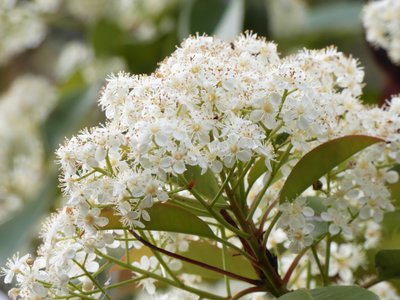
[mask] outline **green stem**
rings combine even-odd
[[[271,293],[275,296],[279,296],[285,293],[286,289],[283,285],[281,279],[275,270],[268,258],[266,252],[260,243],[257,236],[257,231],[255,226],[252,220],[246,220],[240,208],[236,202],[234,197],[229,188],[226,192],[231,205],[231,209],[243,231],[250,233],[250,238],[246,240],[246,245],[249,245],[259,264],[256,267],[260,277],[267,280],[266,286]]]
[[[131,262],[130,258],[129,245],[129,241],[127,240],[128,238],[128,234],[127,230],[124,229],[125,245],[125,250],[126,260],[129,265]]]
[[[229,299],[232,300],[238,300],[242,298],[244,296],[248,294],[256,292],[260,292],[265,291],[265,287],[252,287],[248,288],[239,292],[231,298]]]
[[[127,284],[129,284],[137,282],[144,279],[148,277],[149,276],[139,276],[141,277],[137,277],[130,279],[122,281],[119,282],[108,286],[104,288],[107,290],[109,290],[123,286]]]
[[[233,244],[222,238],[216,236],[212,239],[236,251],[240,254],[247,258],[249,260],[253,263],[257,264],[257,262],[254,257],[253,257],[249,254]]]
[[[257,235],[260,236],[262,234],[265,223],[268,217],[272,210],[278,202],[277,200],[276,200],[272,202],[266,210],[266,211],[263,216],[260,222]]]
[[[150,248],[150,249],[159,262],[170,276],[175,281],[180,285],[182,284],[181,282],[172,271],[167,264],[163,259],[158,251],[152,248]],[[146,238],[144,235],[143,231],[140,231],[142,239],[150,243]],[[154,243],[154,240],[153,241]]]
[[[307,265],[307,271],[306,284],[306,288],[309,289],[310,289],[311,285],[311,280],[312,276],[311,271],[311,262],[312,261],[308,260]]]
[[[185,204],[194,208],[195,209],[199,209],[198,205],[199,206],[200,206],[197,200],[192,198],[187,197],[177,194],[176,194],[172,196],[175,201],[183,202]],[[214,206],[215,207],[219,209],[224,209],[229,207],[229,205],[220,203],[217,202]]]
[[[96,277],[104,271],[109,265],[109,263],[106,263],[102,265],[97,271],[92,274],[93,277]]]
[[[137,282],[146,278],[148,278],[148,276],[139,276],[141,277],[137,277],[130,279],[118,282],[114,284],[104,287],[104,290],[111,290],[125,285]],[[101,291],[97,289],[87,292],[83,292],[83,294],[88,295],[90,295],[101,292]]]
[[[241,162],[239,162],[238,171],[240,175],[232,189],[233,194],[237,194],[237,199],[240,200],[241,207],[244,209],[246,206],[246,198],[244,198],[245,189],[244,182],[244,177],[246,173],[246,172],[243,167],[243,163]],[[238,188],[234,186],[238,185],[239,187],[238,191],[237,189]],[[252,166],[250,165],[246,164],[248,165],[246,166]]]
[[[310,248],[306,247],[298,254],[292,262],[285,275],[283,279],[283,282],[287,285],[289,281],[291,276],[296,268],[301,259],[308,250]]]
[[[315,260],[321,276],[322,280],[325,286],[326,284],[327,286],[327,278],[325,278],[325,273],[319,258],[314,244],[313,246],[312,244],[311,248],[313,256]]]
[[[85,273],[85,274],[102,293],[108,300],[112,300],[111,299],[107,294],[106,292],[102,287],[97,281],[95,278],[93,278],[91,274],[81,265],[74,259],[71,260]]]
[[[279,170],[286,161],[289,156],[292,146],[293,145],[289,144],[286,149],[284,153],[280,156],[279,161],[275,168],[274,167],[267,182],[254,201],[251,206],[250,209],[247,219],[248,220],[252,219],[254,213],[262,200],[265,193],[274,180]]]
[[[194,189],[190,190],[192,194],[203,206],[210,214],[213,217],[221,224],[225,227],[239,236],[243,237],[244,238],[249,238],[250,235],[245,232],[239,230],[230,224],[225,221],[222,217],[211,208],[209,206],[206,200],[204,200]],[[186,184],[184,185],[188,185],[188,183],[186,179],[182,176],[180,176],[180,179]]]
[[[235,192],[239,185],[241,188],[241,193],[240,193],[243,198],[242,199],[244,203],[244,204],[246,203],[247,195],[244,190],[244,178],[253,164],[255,160],[255,157],[252,157],[248,163],[246,165],[242,171],[238,179],[232,189],[232,192]],[[244,207],[246,205],[241,205]]]
[[[201,208],[194,207],[189,204],[187,204],[178,200],[170,199],[169,201],[172,203],[184,208],[186,208],[192,211],[192,212],[196,212],[203,215],[207,215],[209,214],[207,210],[199,209]],[[177,199],[179,198],[174,196],[175,199]]]
[[[325,260],[324,273],[324,277],[325,281],[324,282],[324,286],[328,286],[329,284],[329,266],[330,262],[331,244],[331,237],[329,233],[328,232],[326,239],[326,249]]]
[[[97,172],[97,170],[93,170],[80,177],[73,180],[74,182],[78,182],[88,177]]]
[[[107,149],[107,153],[105,159],[107,167],[107,168],[109,171],[112,177],[115,177],[115,174],[113,169],[112,166],[109,156],[108,152],[109,152]]]
[[[214,197],[212,201],[209,206],[210,209],[212,209],[212,208],[218,200],[222,194],[229,182],[234,173],[236,166],[236,162],[235,164],[231,169],[229,172],[229,173],[222,185],[215,196]]]
[[[270,132],[267,137],[265,141],[267,142],[268,141],[276,134],[283,125],[284,124],[281,120],[276,127],[271,131]],[[263,125],[264,129],[266,128]]]
[[[279,211],[274,217],[271,222],[264,235],[263,241],[262,244],[263,248],[267,249],[266,248],[267,243],[270,233],[271,233],[273,228],[278,221],[283,212]]]
[[[72,296],[65,297],[67,296],[56,296],[51,299],[70,299],[76,297],[78,297],[78,299],[95,300],[99,298],[94,298],[81,294],[80,294],[70,291],[67,292]]]
[[[227,248],[226,244],[223,244],[222,247],[222,260],[223,270],[227,271],[227,258],[228,254],[227,252]],[[228,276],[226,275],[224,275],[225,284],[228,298],[229,297],[231,297],[231,293],[230,280]],[[220,228],[222,240],[226,240],[226,236],[224,230],[224,228]]]
[[[108,177],[109,175],[105,170],[99,167],[93,167],[93,171],[94,170]]]

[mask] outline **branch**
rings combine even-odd
[[[139,235],[135,232],[129,228],[129,232],[139,241],[149,248],[160,252],[168,256],[187,262],[218,273],[231,277],[231,278],[246,282],[250,284],[258,286],[262,283],[260,280],[251,279],[228,271],[223,270],[214,266],[177,254],[164,249],[158,247],[145,240]]]

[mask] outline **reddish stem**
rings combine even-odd
[[[263,228],[266,221],[268,217],[272,210],[278,202],[276,199],[275,201],[273,201],[264,214],[261,220],[257,233],[256,232],[257,237],[261,236],[263,232]]]
[[[135,232],[129,228],[129,232],[138,240],[146,246],[152,249],[169,256],[189,263],[193,264],[212,271],[231,277],[231,278],[246,282],[257,286],[263,283],[261,282],[263,281],[247,278],[242,276],[228,271],[223,270],[214,266],[189,258],[169,251],[158,247],[158,246],[154,245],[143,238]]]

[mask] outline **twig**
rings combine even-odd
[[[228,271],[223,270],[214,266],[189,258],[169,251],[158,247],[145,240],[133,230],[129,229],[129,232],[138,240],[146,246],[152,249],[160,252],[171,257],[196,265],[201,267],[230,277],[238,280],[246,282],[250,284],[258,286],[262,283],[260,280],[251,279]]]

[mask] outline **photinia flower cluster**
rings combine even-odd
[[[400,97],[394,97],[385,108],[364,107],[360,101],[364,74],[357,61],[332,48],[320,50],[304,50],[284,58],[279,57],[276,45],[254,35],[246,34],[229,43],[209,36],[190,37],[150,75],[131,76],[125,73],[110,76],[98,100],[107,117],[106,124],[82,132],[68,140],[57,152],[62,173],[60,179],[67,203],[65,207],[47,221],[42,232],[43,243],[38,252],[38,258],[15,256],[2,271],[8,284],[15,275],[18,286],[9,293],[25,299],[77,299],[83,295],[90,299],[109,298],[108,291],[118,286],[109,275],[100,276],[112,263],[133,271],[129,283],[140,283],[149,294],[160,294],[154,285],[156,281],[163,281],[192,294],[209,297],[199,286],[201,279],[183,268],[178,258],[167,253],[188,251],[189,245],[202,238],[189,235],[146,230],[146,223],[153,221],[149,212],[156,203],[171,203],[194,209],[208,215],[199,217],[208,223],[220,241],[225,239],[229,246],[242,252],[246,244],[234,224],[236,217],[246,235],[247,226],[268,233],[264,241],[279,257],[276,270],[277,274],[288,270],[293,254],[306,250],[315,245],[315,257],[306,261],[315,264],[315,259],[324,259],[324,246],[332,249],[330,276],[337,276],[338,282],[353,283],[352,272],[362,266],[363,256],[359,254],[360,261],[352,259],[352,251],[364,252],[354,241],[371,245],[377,242],[374,233],[385,212],[394,210],[387,185],[398,181],[398,173],[392,170],[393,163],[399,162]],[[387,141],[368,148],[331,172],[329,178],[324,178],[293,201],[277,205],[280,189],[298,160],[316,146],[339,137],[359,134],[377,136]],[[222,192],[209,204],[197,193],[209,186],[192,186],[184,176],[195,168],[200,174],[214,178]],[[247,184],[250,169],[260,160],[264,169],[262,176],[251,185]],[[149,244],[158,249],[169,249],[160,253],[143,251],[143,255],[129,259],[130,250],[145,249]],[[214,209],[218,196],[229,205],[232,214]],[[288,286],[300,287],[305,279],[303,268],[299,268],[299,275]],[[321,227],[330,238],[341,235],[341,242],[321,242]],[[240,222],[242,216],[233,205],[239,194],[245,221]],[[360,234],[368,227],[371,233],[366,240],[360,239]],[[117,230],[107,226],[117,221],[121,225]],[[317,208],[311,200],[317,198],[321,205]],[[312,274],[316,279],[318,269],[313,267]],[[114,214],[104,214],[106,209]]]

